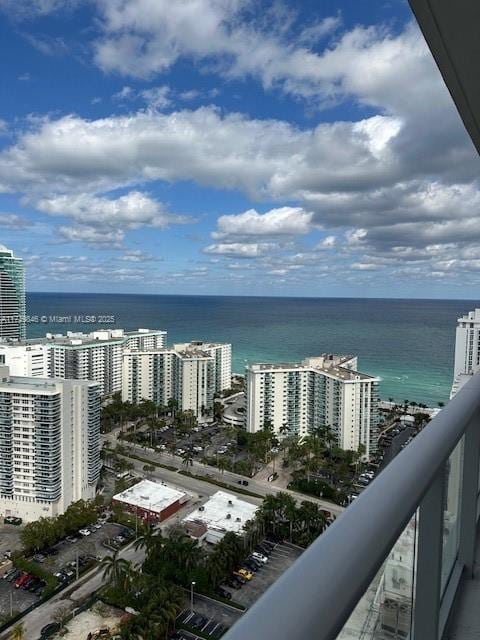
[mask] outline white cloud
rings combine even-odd
[[[164,228],[172,224],[179,224],[192,221],[188,218],[171,214],[166,211],[162,204],[143,193],[136,191],[132,191],[115,199],[84,194],[76,195],[60,195],[39,199],[36,204],[37,209],[52,216],[62,216],[72,218],[76,223],[97,227],[107,227],[129,229],[133,229],[145,226]]]
[[[155,261],[160,259],[153,256],[141,250],[127,250],[124,254],[120,259],[123,261],[128,262],[141,263]]]
[[[316,249],[330,249],[335,247],[337,238],[336,237],[336,236],[331,235],[326,237],[320,242],[316,245]]]
[[[111,249],[119,246],[124,237],[124,233],[120,230],[110,230],[107,232],[103,229],[99,229],[91,227],[83,226],[70,227],[66,226],[60,226],[58,229],[58,234],[65,240],[71,242],[82,242],[97,245],[108,245]]]
[[[292,236],[306,234],[311,230],[311,222],[313,214],[305,211],[300,207],[282,207],[259,214],[254,208],[237,215],[224,215],[219,217],[217,223],[218,230],[212,234],[215,239],[222,239],[232,236],[236,237],[263,236],[275,237],[280,236]]]
[[[24,216],[21,216],[17,214],[7,213],[0,213],[0,227],[12,229],[21,229],[30,226],[33,224],[29,219]]]
[[[219,243],[207,246],[203,249],[204,253],[211,254],[216,254],[230,257],[241,258],[257,258],[265,255],[269,251],[275,248],[275,245],[271,243]]]

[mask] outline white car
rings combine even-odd
[[[80,531],[79,529],[79,534],[85,537],[90,536],[92,532],[87,529],[81,529]]]
[[[252,555],[252,557],[256,560],[265,564],[268,562],[268,558],[265,556],[257,552],[253,552]]]

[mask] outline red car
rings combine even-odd
[[[22,573],[17,579],[15,582],[15,588],[19,588],[25,584],[32,576],[29,575],[31,574],[26,573]]]

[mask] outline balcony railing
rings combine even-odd
[[[264,640],[334,640],[338,639],[381,640],[388,638],[405,638],[409,640],[438,640],[442,638],[462,574],[472,577],[476,536],[479,490],[480,414],[480,373],[472,378],[416,438],[386,468],[368,487],[239,620],[224,636],[225,640],[244,640],[249,637]]]

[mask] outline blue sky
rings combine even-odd
[[[239,0],[0,0],[0,37],[2,44],[0,122],[0,241],[26,260],[28,290],[220,294],[477,298],[480,271],[479,162],[405,1],[378,1],[305,2]]]

